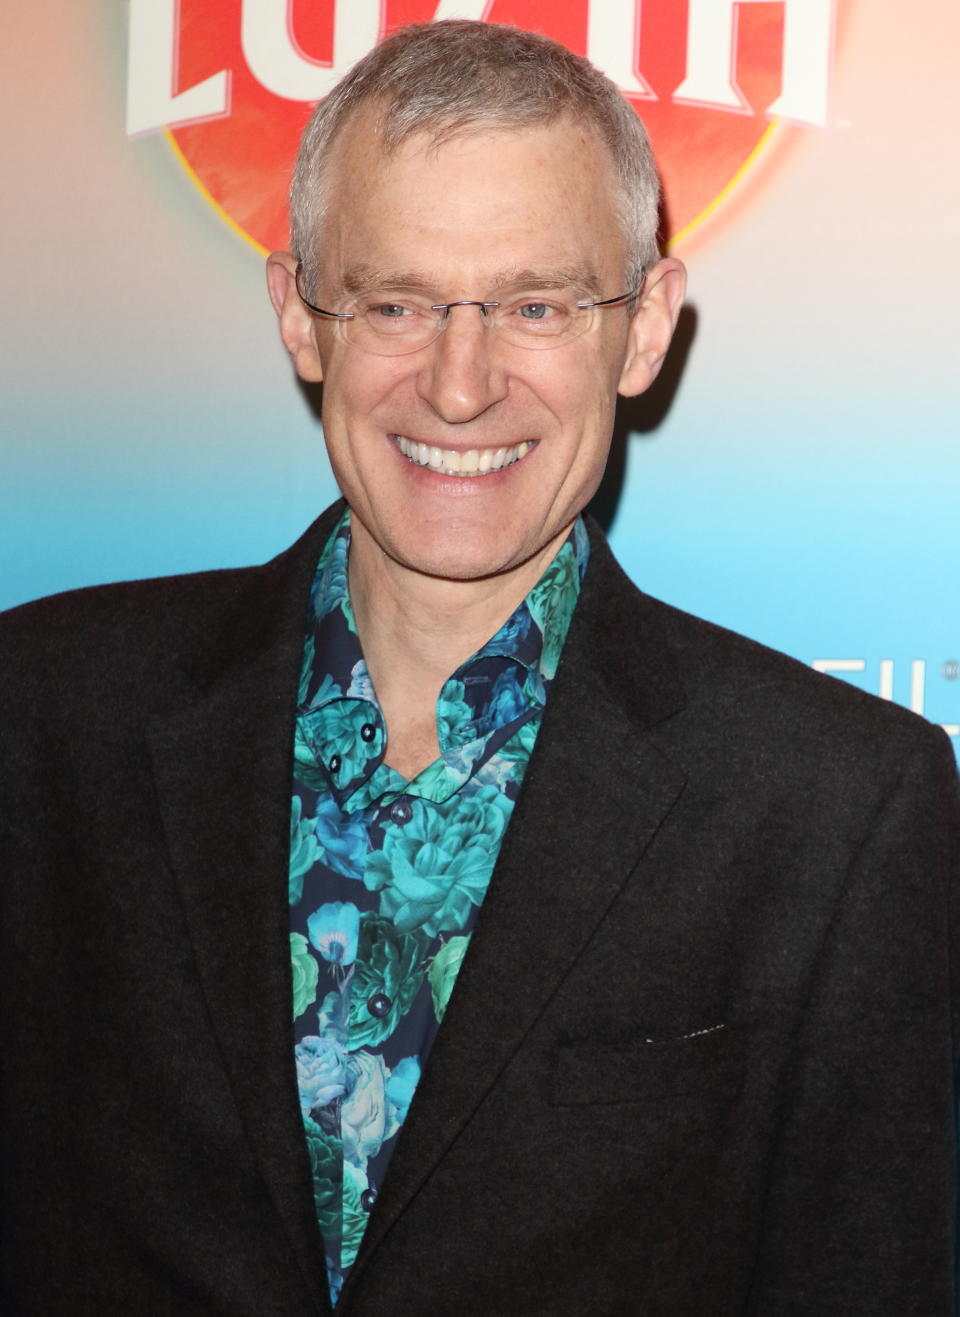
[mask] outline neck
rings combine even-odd
[[[355,517],[352,521],[349,572],[351,600],[366,663],[386,720],[388,737],[386,762],[409,779],[439,756],[434,712],[440,689],[451,673],[496,632],[535,584],[566,538],[568,527],[533,558],[508,572],[476,580],[454,580],[424,575],[387,557]]]

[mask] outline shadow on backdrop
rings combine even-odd
[[[301,393],[315,420],[319,424],[322,419],[322,409],[323,387],[322,383],[307,383],[294,374],[294,379]]]
[[[698,314],[694,305],[685,304],[681,311],[672,343],[657,379],[647,391],[635,398],[619,399],[609,457],[601,484],[587,509],[608,535],[616,515],[625,479],[628,444],[631,437],[650,438],[666,418],[675,398],[697,332]]]

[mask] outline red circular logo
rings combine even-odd
[[[474,6],[487,21],[510,23],[547,34],[590,58],[616,80],[646,123],[663,179],[670,241],[683,242],[728,200],[775,135],[782,142],[804,125],[826,127],[835,0],[738,0],[644,0],[643,5],[613,0],[495,0]],[[240,233],[265,251],[288,246],[286,191],[299,137],[311,111],[310,86],[331,85],[361,53],[356,43],[412,22],[428,22],[452,10],[465,17],[472,6],[443,0],[285,0],[251,0],[181,0],[173,34],[171,106],[188,101],[183,91],[200,86],[205,97],[194,122],[170,121],[169,140],[200,189]]]

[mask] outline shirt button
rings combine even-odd
[[[367,1002],[367,1009],[372,1016],[379,1019],[384,1017],[389,1013],[392,1003],[389,997],[383,992],[379,992],[372,995]]]
[[[392,821],[399,825],[404,825],[411,819],[413,811],[409,801],[403,798],[399,798],[390,805],[389,814]]]
[[[364,742],[369,743],[375,739],[376,731],[374,724],[366,723],[361,726],[360,733],[361,738]]]
[[[360,1199],[361,1205],[364,1210],[369,1212],[372,1208],[377,1198],[377,1191],[371,1188],[367,1188],[361,1194]]]
[[[338,772],[341,766],[341,758],[338,754],[334,754],[330,760],[328,766],[330,773],[335,774]]]

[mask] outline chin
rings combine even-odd
[[[467,553],[461,549],[449,553],[427,554],[419,552],[401,560],[411,569],[423,575],[454,581],[480,580],[509,572],[515,564],[512,560],[504,560],[502,553]]]
[[[435,579],[462,582],[477,581],[519,573],[523,575],[534,569],[544,551],[563,529],[563,523],[555,529],[544,517],[496,516],[488,506],[481,515],[467,516],[422,517],[416,525],[410,513],[374,521],[363,519],[366,536],[386,557],[405,570]]]
[[[455,533],[426,538],[422,537],[396,546],[399,551],[391,555],[404,566],[423,575],[457,581],[478,580],[507,573],[537,554],[536,545],[526,552],[521,544],[512,546],[504,540],[502,533],[493,537],[487,532],[482,535]]]

